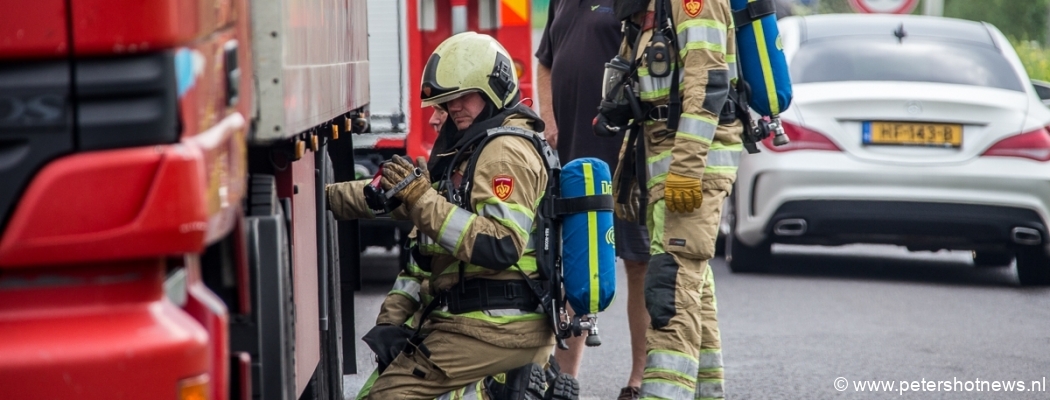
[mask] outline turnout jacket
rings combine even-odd
[[[737,78],[735,30],[729,0],[669,0],[668,12],[672,18],[677,37],[679,77],[679,94],[682,100],[682,114],[674,136],[672,149],[650,158],[649,187],[654,188],[669,172],[706,181],[730,181],[735,174],[741,148],[738,138],[733,138],[731,146],[714,140],[720,113]],[[655,1],[649,1],[647,12],[636,13],[631,19],[642,28],[639,47],[633,54],[640,63],[638,70],[639,98],[655,107],[668,103],[673,74],[659,78],[651,76],[643,54],[653,33]],[[625,37],[621,50],[622,55],[629,57],[635,44]],[[648,120],[645,124],[647,132],[665,129],[661,122]],[[663,197],[660,193],[649,200],[653,201]],[[652,132],[657,136],[670,133]]]
[[[428,190],[412,207],[402,206],[392,213],[393,218],[410,219],[415,227],[409,237],[417,242],[425,260],[415,260],[400,274],[394,288],[385,299],[377,323],[401,324],[405,322],[434,296],[458,283],[461,275],[468,280],[475,278],[514,280],[523,279],[522,272],[532,278],[539,277],[531,237],[536,210],[547,183],[545,166],[531,141],[515,136],[502,136],[492,139],[483,149],[453,148],[437,156],[450,157],[459,152],[479,152],[469,196],[469,210],[459,207],[436,190]],[[504,310],[477,311],[454,315],[439,307],[430,316],[424,328],[457,332],[503,347],[532,347],[553,344],[553,335],[542,311]],[[325,188],[329,206],[338,219],[373,218],[363,196],[363,188],[369,180],[330,184]],[[542,122],[528,109],[501,113],[495,126],[517,127],[532,131],[542,128]],[[470,157],[464,154],[459,165],[453,166],[449,183],[458,188]],[[415,265],[429,262],[430,274],[425,273]],[[446,172],[431,169],[432,178],[442,177]],[[434,187],[441,185],[433,178]]]

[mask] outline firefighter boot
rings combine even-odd
[[[545,400],[547,389],[547,383],[544,368],[535,362],[486,379],[486,387],[492,400]]]
[[[578,381],[570,375],[565,373],[559,373],[553,380],[549,381],[549,386],[544,398],[547,400],[578,400],[580,390]]]
[[[544,398],[546,400],[577,400],[579,397],[579,383],[575,378],[568,374],[562,373],[555,357],[551,355],[548,361],[548,367],[545,372],[548,388]]]

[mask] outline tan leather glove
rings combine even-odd
[[[426,191],[431,189],[428,175],[414,165],[406,158],[395,155],[392,159],[383,164],[382,177],[380,183],[384,190],[396,190],[395,186],[404,185],[404,187],[397,191],[394,196],[400,199],[411,208],[415,203]],[[413,179],[406,184],[401,182]]]
[[[430,174],[426,160],[425,156],[418,156],[416,160],[416,166],[422,171],[422,175],[430,179]]]
[[[668,173],[665,183],[665,191],[664,196],[667,209],[672,212],[690,212],[701,207],[702,200],[702,187],[700,179],[678,175],[674,173]]]
[[[637,222],[639,213],[642,206],[640,203],[641,193],[636,180],[626,187],[619,187],[614,192],[614,214],[621,220],[629,222]],[[628,190],[629,192],[626,204],[622,204],[617,201],[621,190]]]
[[[621,185],[621,176],[624,165],[623,154],[624,149],[621,149],[621,153],[619,160],[613,174],[612,179],[613,184],[614,214],[619,219],[630,222],[637,222],[640,208],[640,193],[637,179],[633,180],[627,185]],[[618,201],[620,193],[624,190],[630,190],[626,204],[622,204]]]

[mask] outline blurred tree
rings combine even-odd
[[[1034,40],[1044,44],[1047,39],[1048,10],[1050,10],[1050,0],[944,0],[944,15],[949,17],[988,22],[1000,29],[1007,36],[1022,40]]]
[[[1030,78],[1046,81],[1050,81],[1050,49],[1033,41],[1023,41],[1011,40],[1016,51]]]
[[[549,0],[532,0],[532,25],[533,29],[543,29],[546,23],[548,16]]]
[[[848,0],[820,0],[816,5],[818,14],[833,13],[853,13],[853,11],[849,4]]]

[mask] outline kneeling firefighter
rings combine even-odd
[[[398,320],[381,320],[368,336],[381,342],[377,353],[381,370],[367,397],[371,399],[489,398],[502,399],[574,398],[579,386],[569,375],[547,376],[544,368],[555,342],[537,280],[540,276],[531,235],[539,201],[548,187],[548,165],[550,161],[541,156],[543,122],[529,107],[520,104],[517,79],[510,56],[494,38],[469,31],[452,36],[439,45],[425,66],[421,91],[423,105],[437,107],[449,112],[428,163],[413,164],[400,156],[383,164],[377,184],[361,181],[334,184],[325,188],[330,206],[338,219],[369,218],[385,212],[414,222],[411,253],[415,265],[428,274],[412,270],[403,273],[417,278],[404,280],[405,301],[387,299],[384,305],[403,309]],[[417,330],[407,330],[395,325],[416,311],[419,306]],[[420,287],[429,288],[421,297]],[[492,134],[511,131],[516,134]]]

